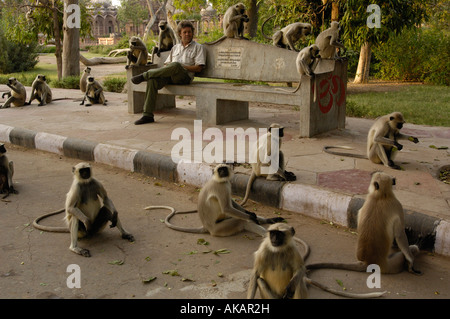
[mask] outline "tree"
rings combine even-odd
[[[370,64],[372,47],[387,40],[391,34],[398,34],[405,28],[417,27],[426,18],[425,7],[420,0],[412,0],[408,1],[398,0],[380,0],[375,3],[381,8],[381,28],[369,28],[367,24],[367,18],[372,13],[367,13],[367,8],[371,2],[366,0],[347,0],[341,6],[344,13],[340,23],[341,27],[344,31],[342,37],[347,45],[353,48],[360,48],[360,56],[358,64],[357,72],[354,83],[367,83],[369,79]]]
[[[6,31],[5,35],[8,39],[23,42],[37,41],[39,32],[44,34],[47,42],[53,39],[56,47],[55,53],[57,65],[58,80],[61,80],[63,73],[63,39],[64,33],[62,33],[64,13],[64,0],[40,0],[39,2],[26,0],[4,0],[0,3],[2,10],[2,25]],[[89,16],[86,7],[90,2],[89,0],[80,0],[76,1],[80,8],[80,36],[90,36],[90,29]],[[68,59],[74,64],[78,63],[78,60],[75,62],[73,57]],[[71,54],[71,48],[65,50],[65,54]],[[68,71],[69,74],[77,71]]]
[[[165,16],[166,14],[166,7],[168,0],[163,0],[162,3],[159,3],[159,6],[155,13],[155,11],[152,5],[152,2],[155,2],[150,0],[146,0],[147,4],[147,7],[150,15],[150,19],[146,26],[145,33],[144,32],[143,42],[146,43],[147,39],[148,39],[151,28],[154,24],[160,12],[163,12]]]
[[[81,23],[80,18],[80,11],[78,3],[78,0],[64,0],[64,15],[63,24],[64,36],[63,47],[62,70],[62,77],[66,77],[80,74],[79,60],[80,60],[79,44]],[[73,7],[73,12],[68,10],[72,10]]]
[[[118,10],[118,14],[117,17],[120,22],[124,25],[131,22],[133,24],[134,30],[135,35],[138,35],[138,26],[146,19],[148,19],[149,15],[147,11],[141,4],[140,0],[121,0],[121,5]]]

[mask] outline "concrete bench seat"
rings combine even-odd
[[[203,82],[200,78],[208,78],[234,80],[243,80],[257,82],[298,82],[299,78],[295,64],[297,52],[244,40],[232,39],[227,39],[215,45],[205,45],[207,53],[207,65],[204,71],[196,75],[196,80],[190,85],[168,85],[159,91],[157,102],[157,109],[170,108],[176,107],[175,96],[181,95],[188,96],[196,96],[196,117],[209,126],[225,124],[230,122],[249,118],[249,102],[257,102],[295,106],[299,109],[300,123],[300,137],[308,137],[338,128],[345,128],[345,100],[347,84],[347,60],[321,60],[316,69],[316,80],[303,76],[301,88],[295,93],[291,93],[278,90],[276,86],[249,84],[213,82]],[[142,112],[146,88],[146,81],[137,85],[130,82],[131,77],[154,67],[161,67],[169,52],[163,52],[160,58],[155,57],[154,65],[130,68],[127,72],[128,100],[128,112],[133,114]],[[314,98],[314,82],[318,85],[319,89],[316,102]],[[283,87],[288,90],[295,89]]]

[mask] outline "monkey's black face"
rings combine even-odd
[[[224,178],[224,177],[228,177],[229,175],[229,171],[227,167],[222,167],[218,168],[218,173],[219,177]]]
[[[79,174],[82,179],[89,179],[91,176],[91,171],[89,167],[85,167],[87,168],[83,168],[79,170]]]
[[[284,244],[285,240],[285,233],[277,230],[273,230],[269,232],[270,236],[270,241],[271,239],[272,246],[277,247],[281,246]]]
[[[6,153],[6,149],[3,143],[2,145],[1,143],[0,148],[0,152],[1,154]]]
[[[397,129],[400,129],[398,130],[402,129],[403,125],[403,123],[399,122],[401,123],[397,123]]]
[[[244,14],[245,13],[245,9],[241,9],[240,12],[240,14]]]

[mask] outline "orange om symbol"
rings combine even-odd
[[[335,97],[337,99],[336,103],[340,107],[345,100],[345,89],[344,84],[340,76],[330,74],[328,78],[321,80],[318,86],[319,88],[319,102],[318,100],[319,107],[322,113],[326,114],[330,111],[333,105]],[[339,90],[339,94],[336,96],[336,95]]]

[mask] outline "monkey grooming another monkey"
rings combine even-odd
[[[245,14],[246,8],[243,3],[239,3],[231,6],[227,9],[223,18],[223,24],[224,36],[212,42],[204,43],[208,45],[212,45],[220,42],[227,38],[246,39],[244,36],[244,22],[248,22],[249,20],[248,16]]]
[[[278,88],[276,89],[278,90],[290,93],[296,93],[300,89],[302,81],[302,77],[305,75],[311,77],[315,77],[314,71],[322,56],[319,54],[320,50],[316,44],[303,48],[298,54],[296,60],[296,64],[297,70],[300,75],[299,83],[298,84],[294,91]],[[317,83],[315,83],[314,97],[314,101],[316,101],[317,93],[318,89],[317,88]]]
[[[26,90],[24,86],[14,77],[12,77],[8,79],[8,83],[6,84],[11,90],[10,92],[6,92],[2,94],[2,99],[6,95],[8,98],[3,105],[0,105],[0,108],[9,108],[12,104],[17,107],[24,106],[26,102]]]
[[[140,38],[136,36],[134,36],[130,38],[129,43],[130,47],[130,51],[127,52],[127,65],[124,67],[127,69],[131,66],[133,65],[142,66],[147,64],[148,60],[148,51],[146,46]]]
[[[409,245],[405,231],[404,212],[402,206],[393,193],[392,186],[395,185],[395,179],[388,175],[382,172],[375,172],[372,176],[369,188],[369,193],[364,204],[358,213],[357,224],[357,232],[358,234],[356,256],[359,262],[351,263],[321,263],[306,265],[307,269],[315,269],[326,268],[341,269],[365,272],[369,264],[377,264],[380,268],[382,274],[394,274],[402,272],[405,268],[405,261],[407,266],[408,271],[417,275],[423,274],[414,268],[414,257],[420,253],[418,245]],[[400,251],[392,254],[389,253],[394,240],[395,239]]]
[[[336,51],[336,48],[340,48],[344,49],[345,48],[343,44],[339,42],[339,22],[335,21],[331,21],[331,27],[320,33],[315,40],[315,44],[318,46],[321,53],[321,58],[326,59],[330,59],[339,58]]]
[[[267,234],[260,246],[254,255],[254,265],[248,289],[247,296],[248,299],[254,299],[258,288],[262,299],[305,299],[308,297],[307,284],[313,285],[321,289],[334,294],[346,297],[355,298],[374,298],[382,296],[385,292],[381,292],[362,294],[349,293],[341,291],[336,291],[308,278],[306,274],[306,269],[304,263],[305,258],[301,256],[293,240],[295,232],[294,228],[284,223],[277,223],[269,226]]]
[[[276,15],[273,15],[264,22],[261,27],[261,32],[265,38],[273,41],[273,45],[282,48],[284,48],[295,51],[299,51],[295,47],[295,43],[299,41],[300,39],[305,37],[310,34],[312,29],[312,25],[308,23],[304,23],[298,22],[290,24],[278,31],[274,33],[272,37],[270,37],[264,33],[264,24]]]
[[[90,67],[86,67],[83,72],[83,74],[80,79],[80,89],[82,93],[86,93],[87,81],[87,77],[90,76],[91,69]]]
[[[284,155],[281,150],[281,139],[284,135],[284,127],[283,127],[277,123],[272,123],[268,129],[268,133],[261,136],[253,146],[251,150],[252,154],[252,161],[257,161],[251,163],[252,168],[252,172],[247,184],[246,191],[244,198],[240,204],[241,206],[245,205],[249,197],[253,183],[257,177],[262,176],[266,177],[267,180],[276,181],[295,181],[296,177],[294,173],[285,170],[285,166]],[[273,146],[278,149],[279,155],[279,162],[277,172],[270,174],[264,172],[273,164],[268,160],[271,156],[272,146],[272,130],[278,130],[278,140],[274,139],[277,144]]]
[[[170,51],[172,48],[177,42],[177,38],[173,30],[169,25],[167,21],[160,21],[158,25],[160,29],[159,35],[158,38],[158,46],[153,47],[152,56],[155,54],[159,57],[161,52]]]
[[[111,221],[111,228],[117,226],[121,234],[122,238],[134,242],[134,237],[123,228],[118,216],[118,213],[114,205],[102,184],[92,176],[92,171],[89,163],[80,163],[72,168],[73,176],[73,182],[71,187],[66,196],[66,202],[65,209],[42,216],[38,218],[33,222],[33,226],[40,230],[53,232],[70,231],[71,243],[69,249],[78,254],[87,257],[91,256],[89,250],[77,246],[77,239],[92,235],[100,231],[105,227],[107,222]],[[49,216],[54,215],[62,211],[66,211],[65,220],[68,228],[43,226],[39,224],[39,221]],[[100,203],[99,197],[102,201]]]
[[[414,143],[418,143],[420,141],[415,137],[399,133],[405,122],[403,115],[399,112],[393,112],[393,113],[379,117],[370,128],[367,138],[367,157],[357,154],[345,153],[330,151],[331,148],[350,149],[352,148],[345,146],[325,146],[323,151],[334,155],[368,159],[377,164],[381,163],[386,166],[395,169],[401,169],[401,167],[397,165],[393,161],[398,151],[402,150],[403,146],[396,141],[401,139],[408,140]]]
[[[31,105],[31,102],[36,98],[39,102],[38,106],[42,106],[44,105],[52,102],[52,94],[51,90],[46,81],[46,76],[41,74],[38,74],[32,84],[32,89],[30,99],[28,103],[25,104],[27,105]]]
[[[80,105],[84,105],[84,103],[86,99],[86,97],[89,101],[90,102],[85,105],[87,107],[92,105],[93,104],[100,104],[107,105],[105,97],[103,92],[103,88],[99,82],[95,80],[93,76],[88,76],[87,79],[87,83],[86,92]]]
[[[14,174],[14,166],[13,161],[9,161],[7,156],[5,154],[7,151],[4,144],[0,144],[0,194],[7,194],[2,197],[2,200],[9,196],[10,193],[17,194],[18,192],[14,188],[12,178]]]

